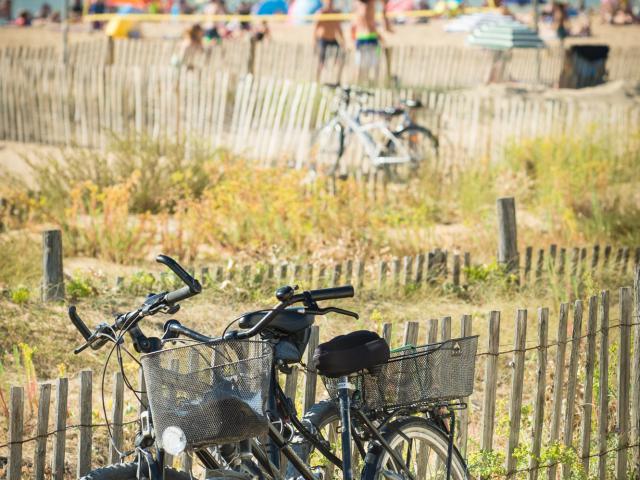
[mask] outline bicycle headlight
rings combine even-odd
[[[162,435],[162,448],[168,453],[174,456],[178,455],[184,451],[187,443],[185,434],[182,429],[176,426],[169,426],[164,431]]]

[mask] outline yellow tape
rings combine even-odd
[[[198,14],[141,14],[131,13],[129,14],[92,14],[84,16],[83,20],[87,22],[100,21],[108,21],[112,19],[128,19],[141,22],[190,22],[240,21],[244,22],[255,21],[286,22],[292,18],[287,14],[256,15],[250,14],[245,15],[237,14],[214,15]],[[354,13],[333,13],[329,14],[316,14],[295,16],[295,20],[328,21],[347,21],[354,18]],[[386,16],[390,18],[402,17],[419,18],[425,18],[444,15],[446,12],[431,10],[416,10],[405,12],[388,12]],[[473,13],[494,10],[486,7],[466,7],[459,10],[458,13]],[[381,18],[381,14],[377,13],[378,18]]]

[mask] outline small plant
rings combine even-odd
[[[30,290],[25,286],[21,285],[10,291],[10,297],[12,302],[21,305],[26,304],[30,300],[31,294]]]
[[[502,453],[492,450],[482,450],[470,454],[468,461],[469,472],[475,477],[485,480],[502,478],[506,475],[506,471],[504,467],[505,459],[504,455]]]
[[[85,278],[78,277],[74,277],[67,281],[65,288],[67,295],[74,301],[81,298],[84,298],[95,295],[97,294],[97,290],[91,283],[89,279]]]
[[[128,282],[125,282],[126,290],[130,293],[137,295],[145,295],[153,290],[156,284],[156,280],[154,276],[150,273],[141,271],[136,273],[130,278]]]

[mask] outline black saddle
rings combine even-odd
[[[422,102],[418,99],[405,99],[400,102],[408,108],[422,108],[423,106]]]
[[[390,350],[387,342],[376,333],[371,331],[361,330],[344,335],[338,336],[327,342],[319,344],[313,354],[313,365],[320,375],[332,378],[348,375],[363,370],[371,370],[376,366],[387,362],[390,355]]]
[[[273,319],[269,325],[269,329],[277,330],[283,333],[290,334],[306,329],[314,323],[314,316],[305,314],[300,308],[293,308],[283,310]],[[261,320],[269,310],[261,310],[244,314],[239,321],[239,328],[251,328]]]

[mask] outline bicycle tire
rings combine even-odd
[[[129,462],[110,465],[106,467],[99,468],[90,472],[81,478],[81,480],[137,480],[137,474],[138,464],[135,462]],[[185,472],[180,472],[171,468],[165,468],[165,479],[170,480],[190,480],[191,476]]]
[[[444,432],[428,420],[422,417],[411,417],[398,418],[384,427],[381,432],[384,438],[394,450],[399,451],[403,456],[408,453],[409,455],[419,450],[426,455],[422,455],[422,461],[418,462],[418,457],[410,459],[409,464],[412,473],[416,480],[435,479],[446,479],[446,463],[448,448],[448,439]],[[362,478],[366,480],[371,480],[395,476],[384,474],[386,470],[404,478],[399,467],[394,465],[390,454],[377,442],[371,442]],[[459,451],[454,446],[453,451],[451,469],[451,480],[464,480],[469,478],[466,465]],[[413,443],[417,438],[421,441],[414,449]],[[403,447],[401,442],[409,442],[409,447]],[[432,459],[432,453],[436,453]]]
[[[418,125],[410,125],[392,133],[407,149],[410,157],[410,162],[407,164],[394,164],[384,165],[384,169],[389,180],[401,183],[405,183],[415,176],[416,170],[423,164],[427,163],[435,164],[438,158],[439,150],[439,139],[428,129]],[[395,146],[391,140],[387,144],[387,153],[391,156],[394,154]]]
[[[335,175],[340,167],[340,162],[344,152],[344,147],[345,133],[343,125],[337,123],[334,125],[325,125],[318,130],[312,137],[310,151],[311,164],[314,165],[317,171],[331,175]]]
[[[320,432],[323,438],[330,443],[332,452],[339,458],[341,458],[340,434],[338,429],[340,422],[339,410],[335,402],[328,400],[324,400],[315,404],[306,412],[301,420],[304,426],[311,432]],[[300,436],[295,438],[293,446],[296,453],[305,463],[310,464],[310,458],[314,450],[310,442]],[[310,465],[314,468],[321,468],[324,470],[322,480],[331,480],[334,478],[341,478],[341,470],[329,461],[323,458],[324,463],[320,465]],[[295,468],[288,464],[287,475],[285,476],[289,479],[298,477],[299,474]],[[352,446],[352,451],[354,455],[354,465],[357,465],[359,457],[355,443]],[[328,431],[323,433],[324,429],[329,429]]]

